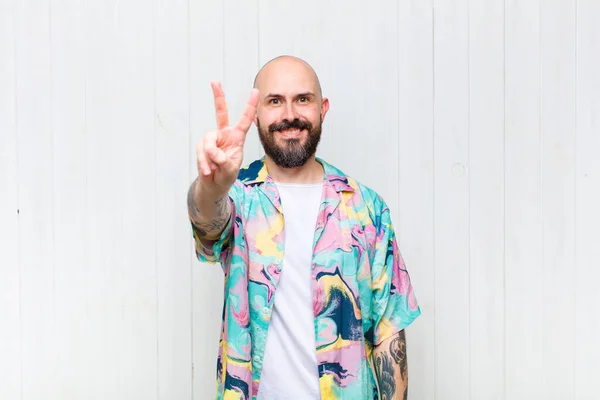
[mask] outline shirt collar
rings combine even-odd
[[[269,181],[273,181],[267,170],[267,166],[265,162],[265,155],[263,157],[254,161],[240,170],[238,177],[239,180],[246,185],[259,185]],[[337,192],[354,192],[355,189],[350,185],[347,175],[335,167],[318,157],[315,159],[324,167],[324,179],[328,181]]]

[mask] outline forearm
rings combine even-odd
[[[406,341],[404,329],[397,334],[387,339],[374,348],[373,353],[373,359],[379,390],[379,396],[381,400],[403,400],[407,399],[408,382],[408,373],[406,353]]]
[[[211,240],[217,240],[227,224],[231,216],[231,205],[227,193],[212,193],[201,186],[197,179],[191,185],[188,194],[188,214],[199,236],[204,239]]]

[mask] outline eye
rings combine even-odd
[[[279,99],[275,98],[273,98],[269,100],[269,104],[271,104],[275,105],[279,104]]]
[[[301,96],[299,99],[300,102],[303,103],[308,102],[308,98],[305,96]]]

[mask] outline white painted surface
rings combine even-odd
[[[573,399],[575,378],[574,370],[575,338],[575,251],[575,179],[574,128],[577,122],[577,13],[575,0],[552,0],[542,2],[541,15],[541,47],[542,95],[541,99],[542,197],[542,250],[543,288],[542,363],[544,367],[542,377],[543,397],[550,399]]]
[[[419,303],[423,314],[412,325],[408,334],[411,338],[409,351],[410,363],[409,393],[412,399],[433,399],[436,391],[435,303],[436,297],[434,227],[434,107],[434,57],[433,0],[423,1],[398,2],[398,40],[399,52],[398,79],[399,83],[398,100],[399,172],[399,208],[391,213],[396,216],[398,239],[406,262],[419,265],[410,266],[410,276],[414,284],[419,286]]]
[[[596,0],[376,1],[369,3],[237,1],[133,0],[0,0],[0,400],[69,399],[212,399],[222,298],[222,270],[195,261],[185,206],[186,190],[195,173],[195,142],[215,125],[209,80],[222,79],[233,120],[240,115],[258,67],[279,54],[295,54],[308,60],[318,72],[332,107],[325,121],[320,155],[382,194],[388,202],[423,314],[407,331],[411,399],[596,399],[600,390],[600,345],[599,242],[600,211],[600,6]],[[262,155],[255,128],[248,134],[246,161]]]
[[[16,29],[16,0],[2,4],[4,12],[0,13],[0,52],[2,56],[0,64],[0,254],[2,254],[0,264],[0,354],[2,355],[0,363],[0,374],[3,378],[0,387],[0,399],[21,399],[23,354],[22,350],[21,323],[22,308],[20,290],[19,245],[18,178],[18,153],[16,114],[16,55],[15,51]]]
[[[541,73],[540,0],[524,3],[512,0],[507,0],[505,8],[505,91],[505,294],[506,398],[530,398],[546,393],[543,378],[544,368],[543,360],[543,336],[549,333],[543,330],[543,315],[544,309],[543,286],[544,269],[543,261],[542,212],[542,164],[541,101],[542,96]],[[552,364],[545,368],[555,368]]]
[[[578,5],[577,22],[577,111],[575,145],[575,264],[572,268],[575,280],[575,332],[574,369],[575,399],[594,398],[600,391],[600,385],[598,377],[600,354],[600,346],[597,341],[600,336],[600,296],[598,292],[598,283],[600,279],[600,247],[598,243],[600,219],[600,157],[598,153],[600,146],[600,70],[599,66],[600,48],[600,26],[597,19],[600,14],[600,3],[594,0],[579,0]]]
[[[505,182],[504,140],[505,114],[504,94],[505,90],[503,77],[504,65],[504,0],[491,0],[483,2],[470,1],[469,45],[470,49],[469,65],[470,87],[469,103],[470,109],[469,121],[470,127],[470,189],[469,199],[470,237],[469,254],[470,259],[469,282],[470,300],[469,304],[470,370],[470,399],[492,400],[505,398],[505,278],[504,230],[505,206],[504,192]]]
[[[435,299],[434,330],[434,368],[435,398],[441,398],[450,393],[457,399],[469,398],[470,375],[464,372],[470,370],[470,318],[469,307],[470,301],[469,272],[471,268],[469,257],[470,204],[469,141],[471,133],[469,121],[469,12],[467,0],[434,0],[434,97],[433,112],[434,134],[433,146],[434,168],[434,256],[435,264],[434,287]]]

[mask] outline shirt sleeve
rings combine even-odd
[[[197,258],[201,262],[213,264],[220,262],[224,268],[228,256],[229,250],[233,245],[234,225],[239,209],[239,198],[234,184],[228,194],[232,211],[231,216],[220,236],[217,240],[207,240],[200,237],[190,218],[195,244],[195,250]]]
[[[372,266],[373,306],[374,345],[377,345],[409,325],[420,315],[420,309],[417,302],[406,266],[399,250],[388,207],[384,205],[377,224],[377,239]]]

